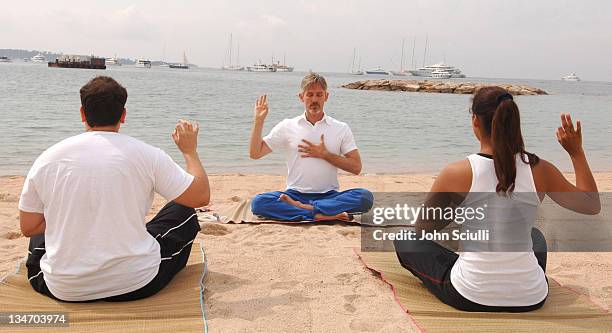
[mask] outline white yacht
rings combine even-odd
[[[449,71],[436,70],[432,72],[430,77],[432,78],[447,79],[452,77],[452,73],[448,72]]]
[[[11,62],[13,61],[9,58],[5,56],[0,56],[0,63],[5,62],[3,63]]]
[[[46,63],[47,61],[45,57],[41,54],[39,53],[38,55],[34,56],[31,58],[32,62],[41,63]]]
[[[562,80],[564,81],[577,82],[582,80],[574,73],[571,73],[573,74],[563,77],[562,76]]]
[[[122,65],[119,59],[118,59],[114,57],[110,57],[112,58],[107,58],[105,63],[109,66],[120,66]]]
[[[443,63],[439,63],[422,67],[418,69],[409,71],[413,76],[430,77],[434,77],[432,73],[436,72],[437,78],[441,78],[442,76],[446,76],[439,73],[440,72],[445,72],[451,75],[447,78],[466,78],[465,74],[462,73],[460,69],[447,65]]]
[[[277,60],[275,64],[274,59],[272,59],[272,66],[274,66],[275,67],[277,72],[293,72],[294,68],[294,67],[286,65],[286,58],[284,55],[283,60],[283,64],[280,64],[280,60]]]
[[[250,66],[246,66],[246,70],[250,72],[276,72],[277,70],[276,66],[264,64],[260,63],[262,62],[257,62],[259,63]]]
[[[376,67],[378,68],[370,69],[365,71],[366,74],[385,75],[390,75],[390,72],[380,67]]]
[[[135,67],[140,68],[151,68],[151,61],[149,60],[138,59],[135,64]]]

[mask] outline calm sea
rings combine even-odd
[[[259,94],[269,94],[270,113],[264,129],[266,133],[280,120],[300,114],[304,110],[297,96],[302,73],[264,73],[230,72],[204,68],[181,70],[155,68],[141,69],[126,66],[110,68],[104,71],[48,68],[44,65],[15,63],[4,64],[0,66],[0,175],[23,175],[42,151],[61,139],[81,133],[83,129],[79,114],[79,88],[95,75],[107,75],[117,79],[129,92],[127,121],[122,128],[122,132],[168,151],[179,163],[183,163],[170,135],[178,118],[200,121],[201,126],[199,151],[208,172],[232,172],[285,174],[283,153],[276,153],[255,162],[248,158],[248,143],[252,121],[252,107]],[[351,125],[364,162],[364,173],[436,172],[446,164],[478,150],[478,144],[472,133],[469,112],[470,96],[462,95],[350,90],[338,87],[342,84],[367,78],[335,73],[323,73],[328,79],[330,98],[325,108],[327,113]],[[541,88],[549,92],[549,96],[518,96],[516,100],[521,110],[523,131],[528,149],[558,165],[562,170],[572,170],[570,160],[556,140],[555,134],[560,112],[570,112],[574,118],[583,121],[584,143],[593,170],[612,171],[612,83],[470,78],[466,81],[479,82],[525,84]]]

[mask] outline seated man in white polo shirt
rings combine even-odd
[[[313,220],[349,220],[353,214],[368,212],[374,203],[372,193],[365,189],[352,189],[340,192],[337,174],[338,168],[357,175],[361,172],[361,159],[352,133],[348,125],[331,117],[324,112],[324,105],[329,96],[325,77],[315,73],[309,73],[302,81],[299,96],[305,107],[305,113],[291,119],[286,119],[277,124],[266,137],[262,138],[262,128],[268,112],[267,95],[259,97],[254,110],[254,123],[250,143],[250,157],[257,160],[275,150],[286,149],[288,174],[286,190],[259,194],[252,201],[252,210],[255,215],[274,219],[290,221]]]
[[[19,203],[21,232],[27,237],[31,236],[27,261],[28,279],[34,290],[51,298],[72,302],[99,300],[112,301],[127,301],[149,297],[164,288],[187,263],[192,243],[200,229],[194,208],[209,203],[210,192],[208,179],[197,153],[198,126],[181,120],[171,135],[185,159],[187,167],[185,171],[163,151],[118,131],[126,116],[127,90],[112,78],[100,76],[93,79],[81,88],[81,118],[85,126],[85,132],[66,139],[50,147],[36,159],[25,181]],[[155,191],[170,202],[147,224],[145,218],[151,207]]]

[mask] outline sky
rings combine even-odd
[[[232,33],[236,55],[236,42],[240,43],[240,64],[247,65],[260,60],[270,63],[272,56],[300,70],[311,70],[323,72],[347,72],[350,68],[355,47],[363,69],[381,66],[390,70],[398,70],[401,65],[402,43],[404,39],[404,68],[423,65],[425,40],[428,39],[427,64],[443,61],[460,68],[471,77],[556,79],[574,72],[584,80],[612,81],[612,1],[526,0],[380,0],[376,1],[312,0],[268,0],[264,1],[212,0],[141,1],[135,0],[77,1],[72,0],[26,1],[0,0],[3,4],[0,13],[0,48],[33,49],[67,53],[160,60],[180,62],[184,50],[190,62],[206,67],[218,67],[228,62],[229,38]]]

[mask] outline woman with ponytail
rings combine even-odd
[[[441,229],[452,221],[443,219],[419,220],[416,224],[417,240],[395,241],[395,247],[401,265],[421,280],[430,291],[443,302],[459,310],[483,312],[522,312],[534,310],[543,306],[548,295],[548,286],[545,274],[547,253],[546,242],[542,233],[534,227],[536,209],[546,195],[563,207],[584,214],[598,214],[600,210],[598,191],[582,147],[582,130],[580,120],[574,125],[569,114],[561,114],[561,125],[556,132],[557,140],[570,156],[576,177],[575,185],[569,182],[554,165],[526,151],[521,131],[519,109],[511,94],[497,86],[479,88],[473,97],[471,110],[473,131],[480,144],[480,151],[446,167],[435,180],[424,207],[487,207],[484,222],[491,233],[504,240],[501,245],[479,241],[459,241],[461,252],[456,253],[432,241],[418,239],[419,235]],[[460,227],[479,228],[474,219],[468,220]],[[572,198],[568,200],[568,191]]]

